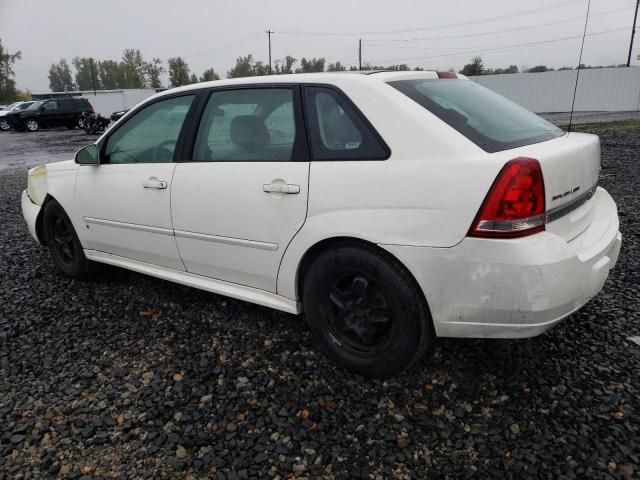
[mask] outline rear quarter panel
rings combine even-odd
[[[485,152],[440,120],[391,87],[379,81],[355,88],[345,79],[344,84],[336,83],[358,107],[391,149],[391,157],[383,161],[316,161],[311,164],[307,221],[285,251],[278,278],[278,293],[292,299],[296,299],[297,271],[302,257],[313,245],[327,238],[352,237],[378,244],[449,248],[463,240],[489,188],[503,164],[503,160]]]

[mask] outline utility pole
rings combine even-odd
[[[90,59],[91,74],[92,78],[92,83],[94,92],[94,96],[97,95],[96,90],[96,86],[94,66],[94,62],[92,56]]]
[[[640,3],[640,0],[637,0],[636,5],[635,11],[633,19],[633,25],[632,29],[628,55],[627,66],[628,67],[630,66],[632,51],[635,33],[637,17],[638,15],[638,11]]]
[[[268,45],[269,65],[269,73],[271,76],[272,72],[272,62],[271,43],[271,34],[275,32],[269,30],[265,31],[268,35]]]
[[[358,57],[359,65],[359,71],[363,70],[362,69],[362,41],[363,40],[359,39]]]

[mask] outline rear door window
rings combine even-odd
[[[562,130],[538,116],[500,95],[472,81],[460,79],[421,79],[390,82],[392,86],[438,117],[484,150],[491,153],[549,140],[564,135]]]
[[[197,134],[193,155],[193,161],[289,161],[303,157],[299,147],[305,141],[296,125],[294,90],[290,86],[280,88],[250,88],[216,91],[212,93],[204,110]]]
[[[373,128],[346,98],[343,94],[330,87],[304,87],[304,94],[313,160],[382,160],[389,157],[389,150]]]

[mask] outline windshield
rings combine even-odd
[[[472,81],[459,79],[433,80],[420,79],[390,82],[391,85],[445,122],[484,150],[491,153],[549,140],[564,135],[562,130],[538,116],[498,94]]]
[[[19,102],[15,102],[3,108],[3,110],[11,110],[15,107],[21,103]]]

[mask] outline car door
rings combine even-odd
[[[278,268],[285,249],[306,219],[309,170],[308,153],[297,86],[279,85],[269,87],[231,88],[214,90],[203,102],[202,113],[189,160],[177,164],[172,187],[172,218],[179,251],[188,272],[269,291],[275,292]]]
[[[85,248],[95,250],[176,270],[185,271],[174,239],[171,218],[171,183],[175,168],[174,153],[181,144],[181,133],[184,129],[196,95],[192,93],[178,96],[164,97],[145,105],[101,141],[100,150],[101,162],[99,166],[80,165],[76,180],[76,197],[86,228],[83,232],[82,237]]]
[[[52,126],[56,124],[56,119],[59,113],[59,106],[57,100],[51,100],[44,103],[40,108],[39,122],[41,126],[45,127]]]

